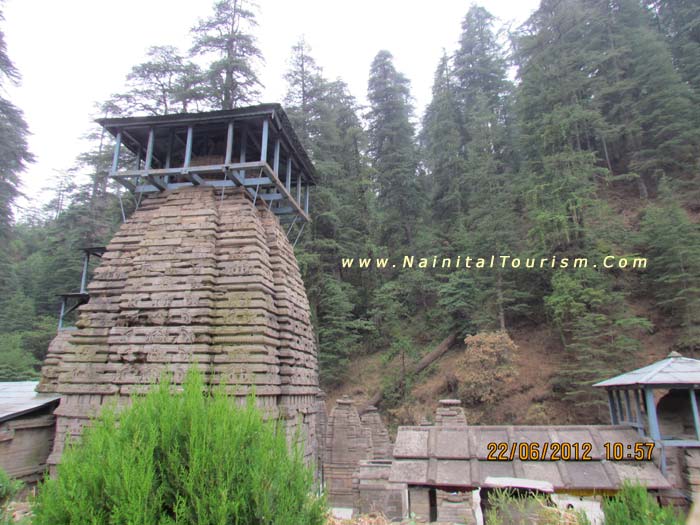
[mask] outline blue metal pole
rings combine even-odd
[[[229,121],[227,131],[227,140],[225,160],[225,164],[231,164],[232,160],[233,149],[234,143],[234,123]]]
[[[152,161],[154,146],[154,128],[151,127],[149,130],[148,135],[147,149],[145,161],[145,169],[147,173],[151,169]]]
[[[88,272],[89,256],[90,258],[89,252],[85,251],[84,255],[83,268],[82,272],[81,281],[80,293],[82,294],[86,293],[87,277]]]
[[[61,299],[61,308],[59,317],[58,330],[61,330],[63,327],[63,320],[65,313],[65,304],[66,300],[64,296]]]
[[[275,175],[279,180],[279,174],[280,152],[280,139],[278,138],[275,142],[274,152],[273,169]]]
[[[664,446],[661,437],[653,391],[651,388],[647,387],[644,390],[649,427],[650,435],[653,440],[660,448],[661,467],[662,474],[666,475],[666,459]]]
[[[614,426],[618,424],[617,412],[613,395],[613,391],[608,390],[608,398],[611,421]]]
[[[640,435],[644,435],[644,425],[642,415],[642,404],[640,400],[639,390],[635,390],[633,395],[635,400],[636,416],[638,428],[638,432]]]
[[[615,393],[615,398],[617,402],[617,405],[619,420],[620,423],[625,420],[624,407],[623,409],[621,392],[622,391],[618,390]]]
[[[291,155],[287,160],[286,176],[285,185],[287,190],[291,195],[291,189],[292,167],[292,162]]]
[[[183,168],[189,168],[190,166],[192,152],[193,138],[193,126],[188,126],[187,130],[187,134],[185,156]]]
[[[660,441],[661,437],[655,403],[652,389],[648,387],[644,389],[646,404],[650,435],[656,441]]]
[[[121,131],[118,131],[115,140],[115,145],[111,170],[112,174],[116,173],[118,168],[119,159],[121,143],[121,137],[122,139]]]
[[[700,417],[699,417],[697,401],[695,393],[695,389],[690,389],[690,395],[691,405],[693,414],[694,426],[696,434],[697,439],[700,440]]]
[[[261,156],[260,160],[263,162],[267,160],[268,137],[269,135],[269,122],[266,118],[263,122],[262,134],[261,143]]]

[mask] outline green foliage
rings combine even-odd
[[[80,442],[73,444],[64,452],[57,476],[41,485],[35,508],[35,525],[130,523],[136,525],[251,523],[270,524],[323,524],[325,512],[323,500],[313,495],[313,475],[303,460],[301,447],[296,445],[289,450],[284,424],[264,419],[251,396],[243,406],[219,389],[207,394],[201,373],[191,369],[181,392],[174,393],[170,382],[164,379],[144,397],[135,399],[130,407],[118,413],[107,408],[85,433]]]
[[[661,507],[655,499],[647,492],[646,488],[638,484],[633,484],[626,482],[621,490],[614,496],[610,498],[605,498],[603,505],[606,525],[682,525],[685,521],[680,512],[671,507]]]
[[[679,343],[681,347],[690,350],[697,349],[698,334],[700,336],[700,228],[689,219],[688,215],[668,193],[668,188],[662,188],[665,195],[659,202],[646,210],[641,225],[641,235],[642,251],[651,261],[646,275],[650,290],[657,302],[658,307],[669,315],[672,320],[683,329]]]
[[[522,495],[512,490],[507,490],[496,489],[489,494],[489,500],[490,508],[486,511],[485,520],[486,525],[589,525],[589,521],[583,512],[565,511],[553,507],[546,497],[541,495]]]
[[[12,479],[5,470],[0,468],[0,525],[11,525],[15,523],[15,521],[9,508],[9,505],[21,489],[23,485],[20,481]]]
[[[229,109],[249,103],[255,98],[261,85],[255,70],[256,61],[262,60],[262,54],[257,46],[255,37],[251,31],[258,25],[255,16],[256,4],[249,0],[217,0],[214,5],[214,13],[208,18],[199,21],[192,29],[194,40],[192,52],[198,55],[204,55],[212,58],[207,73],[209,84],[206,92],[211,104],[220,109]]]
[[[149,60],[133,67],[127,78],[127,91],[113,96],[103,107],[106,112],[113,113],[117,112],[120,116],[139,115],[159,115],[196,110],[205,102],[206,92],[205,88],[206,84],[204,74],[198,65],[185,59],[174,46],[152,46],[147,53]]]
[[[700,94],[700,6],[693,0],[656,0],[652,2],[659,25],[664,35],[669,42],[674,62],[681,76],[693,87],[696,95]]]
[[[409,401],[411,388],[415,381],[415,377],[411,370],[413,369],[418,356],[418,351],[409,338],[405,336],[397,336],[383,357],[385,365],[393,360],[396,365],[389,368],[387,372],[382,378],[383,401],[386,407],[392,407],[407,403]]]
[[[475,328],[474,316],[478,309],[478,286],[475,278],[471,273],[464,271],[456,271],[450,273],[445,281],[439,285],[438,291],[439,295],[438,306],[451,318],[450,327],[456,329],[461,336],[465,335],[470,332]]]
[[[555,327],[559,330],[563,345],[571,357],[559,373],[556,381],[567,398],[575,401],[579,417],[602,416],[605,410],[605,401],[590,387],[594,383],[632,368],[641,348],[639,338],[643,332],[651,330],[652,326],[648,320],[631,314],[626,308],[623,294],[612,290],[610,281],[605,274],[601,274],[589,269],[555,274],[552,279],[552,291],[545,299],[545,304]]]
[[[352,288],[349,284],[331,278],[327,278],[322,281],[317,306],[317,313],[319,348],[319,358],[322,384],[332,384],[342,379],[347,368],[352,349],[358,346],[361,336],[372,328],[369,323],[361,319],[356,319],[353,313],[353,302],[351,298]]]
[[[22,334],[0,334],[0,381],[20,381],[38,379],[38,374],[36,368],[39,363],[30,353],[24,350],[22,343]]]
[[[0,242],[4,242],[9,235],[13,216],[12,206],[20,193],[20,182],[19,175],[34,158],[29,151],[27,141],[29,130],[24,118],[22,111],[5,98],[0,95]],[[0,30],[0,88],[4,94],[7,81],[17,84],[20,78],[19,72],[8,55],[5,39],[4,32]],[[1,4],[0,6],[0,22],[4,21]]]
[[[376,55],[371,65],[368,86],[369,111],[367,115],[369,144],[368,152],[373,168],[381,225],[379,229],[379,242],[391,249],[414,246],[416,226],[423,211],[423,196],[416,173],[417,159],[414,141],[414,128],[410,120],[412,109],[410,102],[409,80],[394,68],[392,54],[383,50]]]

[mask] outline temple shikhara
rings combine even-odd
[[[245,396],[254,388],[259,404],[273,417],[283,417],[291,435],[300,427],[309,459],[317,453],[316,414],[319,391],[316,349],[308,302],[291,244],[309,219],[309,188],[314,184],[313,167],[279,104],[205,113],[100,120],[100,124],[117,139],[110,176],[135,193],[138,207],[100,254],[101,262],[88,286],[73,296],[80,308],[75,330],[61,330],[49,349],[38,391],[60,395],[55,441],[49,464],[57,464],[67,437],[77,437],[88,420],[108,401],[127,402],[130,395],[142,391],[167,372],[178,382],[193,363],[205,373],[212,384],[229,384],[232,395]]]

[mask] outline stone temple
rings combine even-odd
[[[142,391],[168,371],[178,383],[193,364],[205,373],[211,384],[225,384],[235,396],[245,396],[254,389],[259,404],[272,416],[285,419],[290,436],[300,429],[308,459],[318,460],[317,414],[320,410],[316,348],[307,297],[289,237],[299,236],[308,218],[309,187],[313,184],[313,168],[279,104],[266,105],[219,112],[103,120],[99,123],[117,139],[111,176],[133,192],[138,206],[104,250],[90,284],[76,296],[79,306],[75,329],[62,329],[49,348],[38,391],[60,395],[55,441],[48,465],[57,464],[68,436],[77,437],[86,423],[107,402],[127,403],[130,395]]]

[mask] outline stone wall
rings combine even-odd
[[[371,439],[372,459],[388,459],[392,457],[392,446],[389,434],[385,426],[377,409],[373,406],[368,406],[360,417],[362,425],[369,430]]]
[[[353,489],[355,498],[354,507],[354,512],[360,514],[367,514],[375,512],[379,512],[392,520],[402,520],[407,514],[408,507],[407,492],[407,485],[388,482],[391,469],[391,460],[370,460],[360,462],[355,472],[353,480]]]
[[[685,459],[684,464],[684,476],[687,483],[688,490],[693,501],[696,505],[700,504],[700,449],[693,449],[689,448],[684,450]]]
[[[89,286],[90,302],[80,308],[77,330],[61,333],[50,347],[38,391],[62,394],[62,401],[57,410],[57,436],[50,463],[58,462],[67,436],[78,436],[86,422],[110,399],[126,405],[131,394],[143,391],[167,371],[176,383],[182,381],[188,368],[194,364],[214,383],[226,384],[232,395],[245,396],[254,389],[260,406],[271,416],[285,418],[290,437],[301,428],[308,459],[315,458],[318,447],[316,421],[318,385],[317,358],[308,302],[293,251],[276,217],[261,204],[254,206],[248,194],[239,188],[222,192],[211,187],[187,187],[146,198],[109,244]]]

